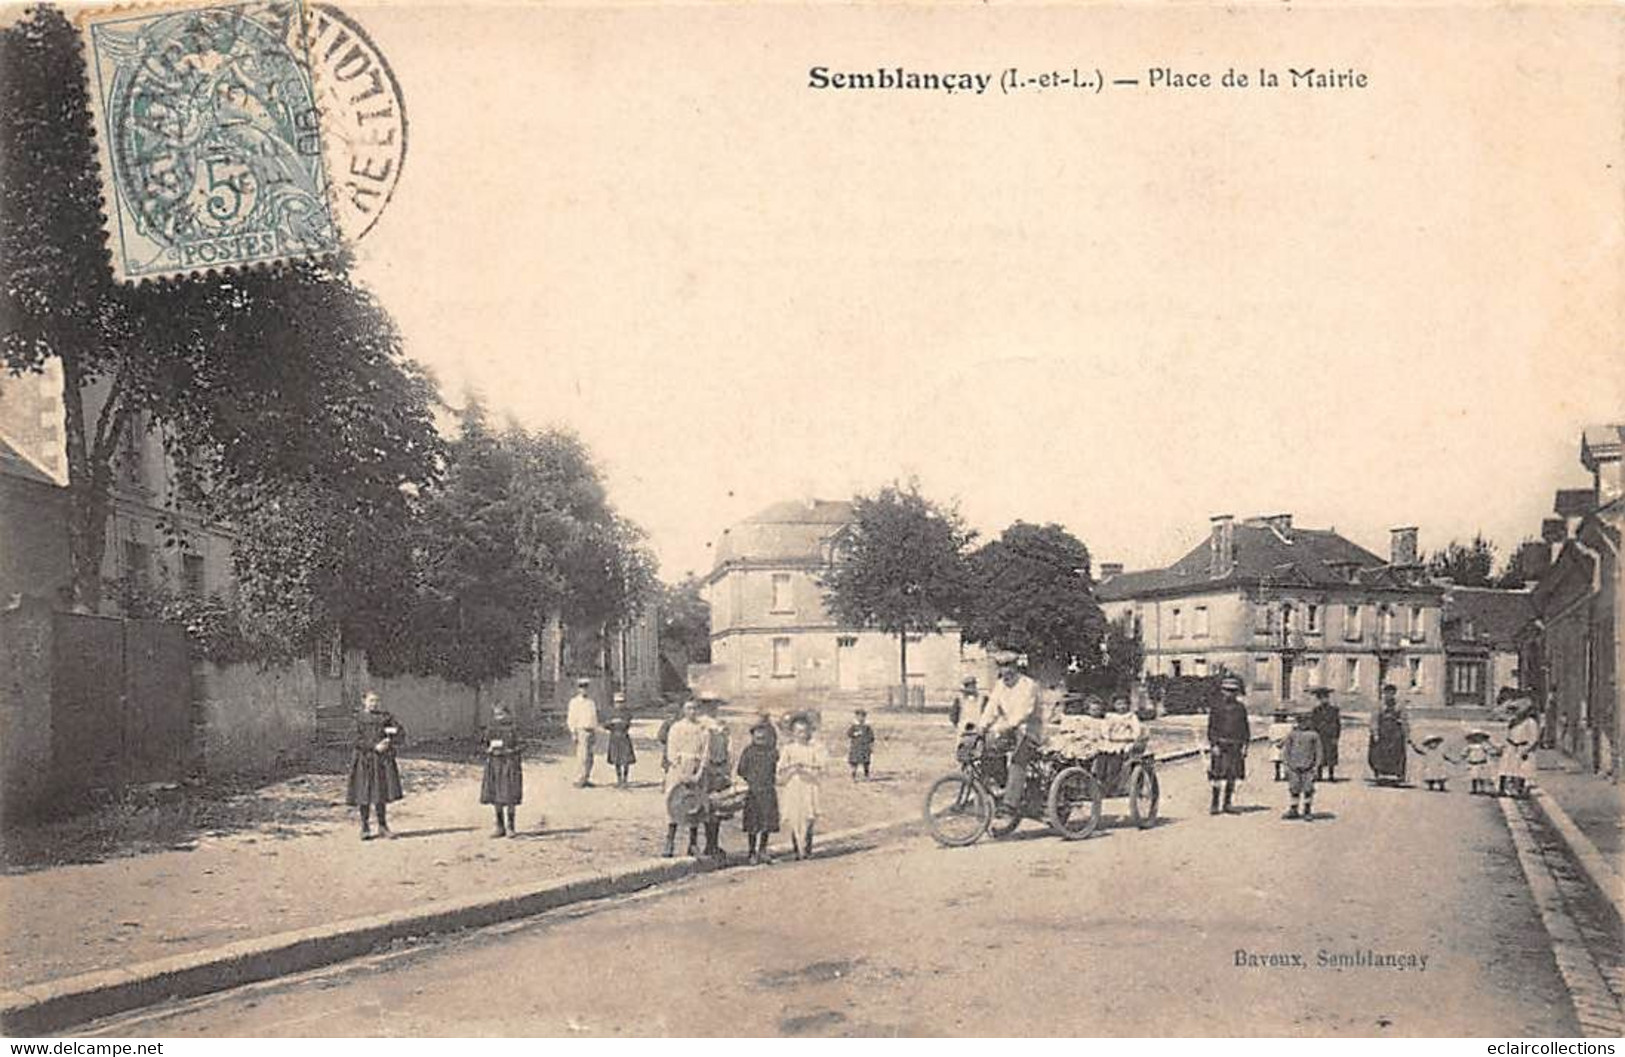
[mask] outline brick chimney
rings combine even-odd
[[[1593,475],[1596,508],[1603,506],[1625,495],[1625,484],[1622,480],[1621,448],[1625,438],[1625,425],[1612,425],[1587,427],[1582,436],[1581,462]]]
[[[1107,562],[1102,562],[1099,567],[1098,581],[1103,583],[1122,573],[1124,569],[1123,563]]]
[[[1210,577],[1216,579],[1222,578],[1230,573],[1234,567],[1235,559],[1235,524],[1233,516],[1227,514],[1210,517]]]
[[[1413,567],[1419,565],[1419,530],[1415,525],[1391,528],[1390,551],[1390,565],[1397,567]]]

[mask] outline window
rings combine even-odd
[[[125,486],[141,488],[145,486],[144,462],[141,442],[145,433],[144,425],[139,421],[140,415],[130,415],[119,438],[119,444],[116,459],[119,478],[119,483]]]
[[[771,578],[772,590],[771,611],[775,613],[793,613],[794,609],[792,589],[792,578],[790,573],[774,573]]]
[[[1183,615],[1182,610],[1178,608],[1174,608],[1171,612],[1171,624],[1170,637],[1182,637],[1184,633],[1183,622]]]
[[[1269,604],[1260,602],[1254,605],[1253,610],[1254,628],[1255,634],[1268,634],[1271,630],[1272,616]]]
[[[1362,635],[1361,607],[1357,604],[1345,605],[1344,626],[1344,639],[1350,641],[1358,641]]]
[[[1475,663],[1465,663],[1451,665],[1451,675],[1453,695],[1477,697],[1481,694],[1481,683],[1482,667]]]
[[[1384,605],[1379,608],[1379,629],[1381,636],[1385,639],[1391,639],[1394,631],[1394,612],[1391,607]]]
[[[1317,634],[1321,631],[1320,622],[1320,606],[1313,604],[1308,604],[1305,610],[1305,632],[1312,634]]]
[[[1254,658],[1254,668],[1253,687],[1267,687],[1272,685],[1272,659],[1268,656],[1259,656]]]
[[[186,595],[200,599],[205,593],[205,558],[201,555],[185,553],[182,557],[182,590]]]
[[[793,651],[793,640],[788,637],[775,637],[772,641],[772,674],[774,678],[782,678],[793,677],[795,673]]]
[[[1409,688],[1414,691],[1423,689],[1423,671],[1421,658],[1408,658],[1409,680]]]
[[[1208,660],[1204,657],[1200,657],[1193,660],[1192,664],[1193,674],[1198,677],[1206,677],[1208,674]]]
[[[1354,691],[1359,688],[1359,663],[1357,658],[1346,658],[1345,663],[1345,690]]]
[[[852,635],[837,636],[837,646],[841,648],[852,648],[857,646],[857,637]]]
[[[1305,675],[1306,685],[1310,688],[1322,686],[1321,659],[1318,657],[1310,656],[1305,658],[1303,665]]]
[[[1171,661],[1171,673],[1173,677],[1177,678],[1182,675],[1182,662],[1177,659]]]
[[[1410,611],[1409,632],[1409,637],[1412,642],[1419,643],[1425,641],[1425,612],[1422,606],[1412,606]]]
[[[1208,606],[1196,606],[1193,612],[1193,636],[1198,637],[1207,637],[1210,631],[1209,614]]]

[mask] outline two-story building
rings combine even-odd
[[[1255,706],[1270,701],[1304,701],[1310,688],[1326,686],[1340,705],[1370,707],[1384,683],[1395,685],[1406,704],[1438,704],[1443,698],[1445,670],[1440,618],[1443,589],[1424,578],[1415,527],[1393,529],[1390,558],[1386,561],[1333,531],[1295,527],[1289,513],[1240,520],[1227,515],[1211,518],[1209,539],[1167,568],[1107,575],[1095,589],[1107,618],[1128,617],[1142,636],[1145,675],[1210,675],[1225,671],[1241,677]]]
[[[1443,636],[1447,665],[1445,703],[1454,706],[1489,706],[1495,704],[1501,688],[1517,688],[1523,685],[1519,639],[1525,627],[1536,617],[1530,588],[1514,589],[1446,584],[1442,614]]]
[[[842,626],[826,608],[821,577],[829,565],[838,534],[852,522],[850,502],[809,500],[779,502],[725,530],[717,544],[714,566],[704,584],[711,611],[711,659],[700,682],[729,696],[746,698],[797,694],[875,696],[901,684],[898,638],[874,630]],[[962,646],[958,629],[950,624],[939,633],[910,637],[908,683],[934,699],[953,694],[963,671],[979,671],[983,651]]]

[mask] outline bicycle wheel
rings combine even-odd
[[[1129,801],[1131,820],[1135,826],[1142,829],[1151,827],[1156,822],[1160,798],[1160,786],[1154,770],[1148,766],[1141,765],[1135,767],[1130,779]]]
[[[1061,771],[1051,783],[1047,801],[1047,821],[1052,828],[1067,840],[1078,840],[1090,836],[1099,825],[1102,812],[1102,788],[1088,768],[1073,765]]]
[[[993,816],[993,798],[982,785],[963,774],[951,774],[938,779],[927,792],[924,804],[924,817],[933,838],[941,845],[952,847],[966,846],[975,842],[985,833]]]

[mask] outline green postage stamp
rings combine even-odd
[[[339,245],[323,150],[324,140],[301,6],[296,0],[261,0],[254,2],[178,8],[122,8],[88,12],[80,17],[85,36],[89,94],[97,138],[113,272],[121,282],[184,275],[331,252]]]

